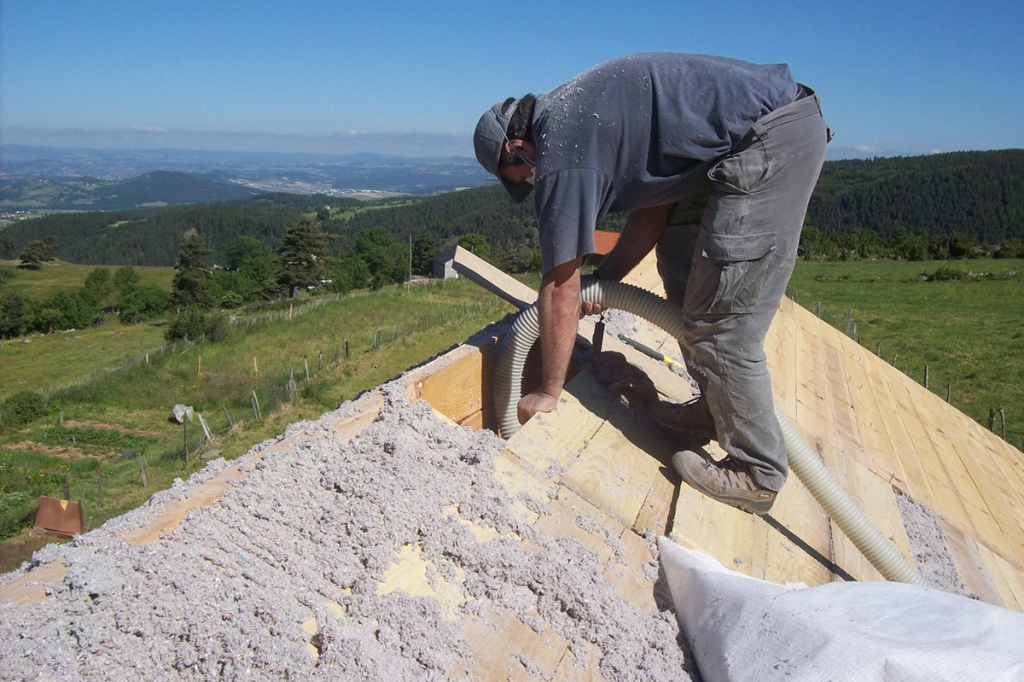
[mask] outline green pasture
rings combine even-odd
[[[15,291],[31,300],[45,298],[60,291],[72,291],[81,287],[92,270],[98,267],[106,267],[113,275],[120,266],[79,265],[60,261],[42,265],[35,269],[16,267],[18,261],[1,261],[0,266],[11,274],[11,278],[1,284],[4,289]],[[140,278],[140,285],[155,284],[170,292],[174,271],[173,267],[133,266]]]
[[[71,343],[56,336],[31,338],[29,344],[7,343],[0,354],[2,372],[17,371],[22,381],[48,396],[46,414],[34,422],[0,432],[0,537],[11,537],[30,525],[39,494],[60,495],[66,480],[73,500],[81,500],[89,528],[138,506],[153,493],[205,466],[201,456],[215,450],[228,459],[240,456],[257,443],[282,433],[291,422],[313,419],[460,342],[513,308],[469,281],[461,280],[387,289],[340,298],[333,296],[282,303],[273,309],[232,320],[223,342],[165,344],[157,327],[147,327],[149,336],[110,333],[116,328],[99,327],[94,343],[120,344],[121,369],[98,373],[95,356],[72,360]],[[171,408],[179,403],[191,406],[204,417],[216,439],[205,444],[198,419],[182,426],[172,419]],[[47,366],[55,374],[62,363],[67,382],[38,383]],[[23,353],[22,346],[40,349],[35,357],[5,355],[12,350]],[[142,484],[142,459],[148,475],[145,488]],[[186,440],[190,451],[188,463],[183,459]],[[259,420],[254,410],[253,393],[259,404]]]
[[[923,384],[926,364],[929,372],[929,389],[944,398],[949,390],[951,403],[987,427],[991,408],[996,410],[995,431],[1002,432],[998,409],[1005,413],[1007,440],[1020,448],[1024,437],[1024,341],[1024,259],[969,259],[952,261],[894,261],[798,262],[787,293],[809,311],[821,310],[821,317],[846,333],[849,315],[860,343]],[[963,279],[932,280],[936,272]]]
[[[160,346],[163,342],[163,328],[152,324],[138,325],[121,325],[116,316],[108,316],[101,326],[82,330],[44,335],[38,335],[0,341],[0,401],[14,393],[25,389],[46,393],[66,385],[82,381]]]

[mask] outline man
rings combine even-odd
[[[759,65],[731,59],[693,54],[655,53],[621,57],[595,67],[550,92],[497,103],[480,118],[474,137],[477,160],[500,180],[515,203],[534,192],[544,274],[538,301],[543,352],[542,385],[518,403],[519,422],[554,409],[564,382],[579,317],[580,265],[593,250],[593,230],[605,213],[629,211],[627,224],[616,246],[594,275],[617,282],[654,247],[668,298],[682,309],[687,334],[679,342],[687,366],[701,388],[701,397],[684,405],[661,403],[651,411],[658,422],[705,443],[714,436],[729,456],[720,462],[709,461],[691,447],[675,454],[673,464],[689,485],[714,498],[752,513],[767,514],[786,478],[789,465],[776,417],[762,343],[792,272],[806,208],[830,138],[815,93],[794,81],[785,64]],[[599,312],[599,308],[585,301],[582,313]]]

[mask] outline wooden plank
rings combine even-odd
[[[658,535],[666,535],[671,531],[672,515],[672,507],[678,487],[682,484],[676,472],[669,466],[663,465],[652,479],[651,486],[632,527],[633,531],[642,536],[649,530]]]
[[[977,549],[986,568],[993,581],[1005,608],[1024,612],[1024,575],[1012,566],[1004,559],[983,545],[978,545]]]
[[[939,517],[937,522],[944,535],[945,545],[956,569],[958,575],[968,594],[976,596],[985,602],[999,606],[1004,606],[1003,601],[989,572],[982,559],[977,545],[972,538]]]
[[[801,582],[810,585],[827,583],[834,579],[832,572],[823,562],[832,561],[832,529],[828,516],[799,479],[792,472],[779,494],[769,516],[783,528],[768,527],[763,572],[765,580],[780,584]]]
[[[662,297],[666,297],[663,283],[657,271],[657,256],[653,248],[637,266],[620,281],[642,288]]]
[[[637,518],[652,486],[654,477],[659,475],[660,462],[643,451],[614,426],[606,423],[596,433],[561,480],[563,484],[628,528]]]
[[[796,390],[796,421],[802,424],[813,424],[812,431],[819,437],[834,441],[834,420],[829,399],[822,341],[811,330],[801,326],[797,331],[796,337],[797,347],[797,370],[798,376]]]
[[[853,341],[844,337],[837,339],[825,339],[823,350],[827,374],[829,395],[840,453],[868,468],[869,462],[856,415],[848,380],[841,346]]]
[[[587,441],[594,436],[603,423],[612,399],[611,395],[586,372],[580,372],[565,387],[554,412],[537,414],[508,441],[508,446],[522,462],[545,473],[551,466],[564,471],[570,467],[582,451]]]
[[[498,339],[491,337],[478,344],[466,344],[446,355],[443,364],[429,367],[429,373],[409,375],[407,381],[416,387],[419,397],[428,401],[437,410],[457,423],[463,424],[475,416],[475,422],[497,425],[493,410],[493,371]]]
[[[711,499],[698,492],[686,484],[680,484],[670,538],[699,548],[716,559],[725,566],[754,577],[764,578],[768,528],[762,519]],[[705,450],[719,460],[725,454],[715,442]]]
[[[796,330],[793,310],[795,304],[784,296],[767,335],[764,346],[771,376],[775,401],[783,413],[792,420],[796,420],[796,388],[798,377],[796,354]]]
[[[544,676],[552,675],[568,652],[568,642],[546,624],[540,633],[527,626],[510,611],[491,605],[480,614],[467,617],[463,622],[462,631],[470,651],[479,652],[484,655],[473,656],[469,671],[479,680],[508,680],[531,682],[538,678],[538,671]],[[452,671],[451,679],[465,677]],[[534,621],[543,623],[538,613]]]
[[[917,446],[918,461],[928,479],[937,506],[932,508],[965,533],[983,541],[991,536],[995,527],[990,514],[986,514],[985,505],[973,483],[964,473],[958,459],[944,434],[935,426],[929,423],[927,417],[922,417],[917,405],[926,397],[919,392],[924,390],[909,378],[902,374],[891,381],[890,385],[895,399],[899,405],[903,419]]]
[[[61,560],[56,560],[37,567],[15,580],[0,588],[0,603],[4,603],[22,606],[28,605],[41,601],[47,597],[49,591],[64,581],[69,569]]]
[[[825,449],[826,464],[846,491],[875,526],[894,546],[912,566],[916,564],[895,498],[891,484],[877,476],[860,463],[844,456],[831,447]],[[832,529],[834,561],[856,579],[880,581],[885,579],[833,521]]]
[[[867,367],[867,351],[857,344],[843,344],[842,349],[845,359],[847,385],[856,414],[859,429],[865,448],[868,468],[906,493],[906,483],[903,479],[903,473],[900,467],[874,392],[870,385],[871,380]]]
[[[456,247],[453,264],[453,268],[460,274],[510,303],[521,310],[535,303],[537,299],[537,292],[476,256],[462,247]]]
[[[875,396],[877,405],[895,454],[897,463],[902,473],[900,477],[904,482],[906,492],[913,498],[936,512],[940,511],[931,488],[929,478],[924,471],[918,449],[902,415],[902,406],[896,399],[897,388],[889,388],[895,370],[879,358],[864,353],[869,381],[869,385]]]

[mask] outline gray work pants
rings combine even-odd
[[[748,464],[757,483],[777,492],[784,484],[789,468],[781,430],[774,414],[772,389],[762,344],[792,273],[807,205],[823,164],[829,133],[821,113],[818,97],[808,91],[808,95],[769,114],[754,125],[733,151],[712,165],[690,194],[675,205],[665,232],[657,245],[658,268],[669,300],[684,309],[685,335],[679,340],[684,359],[706,397],[715,420],[719,443],[728,454]]]

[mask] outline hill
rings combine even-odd
[[[829,234],[848,232],[856,228],[869,228],[885,238],[892,238],[900,228],[913,232],[922,230],[928,234],[948,235],[961,231],[984,243],[999,243],[1008,238],[1024,238],[1024,149],[948,153],[923,156],[834,161],[826,163],[809,206],[806,222]]]
[[[81,264],[170,266],[174,264],[184,233],[191,228],[197,229],[212,249],[213,262],[223,261],[223,247],[239,236],[248,235],[258,238],[268,247],[276,248],[287,227],[300,219],[304,213],[315,211],[329,202],[333,207],[359,205],[359,200],[310,195],[268,194],[244,198],[234,202],[192,205],[174,208],[121,211],[97,211],[55,214],[18,222],[5,228],[2,234],[15,240],[16,254],[32,240],[48,236],[54,237],[58,246],[57,257],[62,260]]]
[[[480,233],[498,250],[514,245],[535,246],[537,234],[536,216],[530,202],[515,206],[495,183],[481,187],[427,197],[367,203],[323,195],[263,194],[228,202],[159,211],[90,212],[67,216],[54,215],[20,222],[5,229],[3,235],[15,237],[19,249],[31,240],[51,235],[57,239],[60,259],[80,263],[172,265],[184,230],[195,226],[213,252],[214,263],[222,260],[222,248],[237,236],[249,235],[275,249],[288,226],[305,214],[329,204],[334,210],[322,226],[335,236],[338,249],[352,244],[363,229],[380,226],[404,243],[409,236],[429,232],[443,249],[468,232]],[[827,235],[867,228],[890,240],[901,229],[933,235],[966,234],[978,242],[993,243],[1024,238],[1024,149],[826,162],[805,221]],[[609,215],[598,228],[621,232],[625,215]]]
[[[257,191],[249,188],[218,182],[181,172],[153,171],[123,182],[114,182],[88,177],[59,180],[36,177],[0,189],[0,208],[11,209],[85,210],[112,210],[226,201],[254,195]]]

